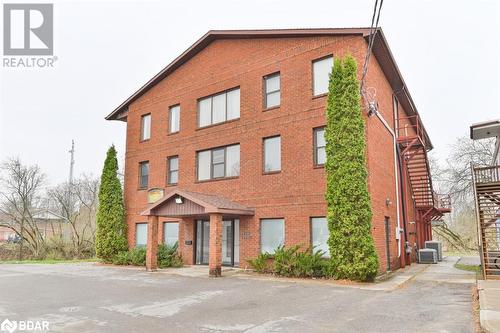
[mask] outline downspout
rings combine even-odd
[[[393,139],[394,162],[395,182],[395,187],[397,208],[397,212],[396,216],[397,220],[398,232],[401,230],[400,215],[401,202],[399,194],[399,173],[398,162],[397,139],[396,135],[393,129],[389,125],[380,113],[379,113],[377,109],[374,113],[384,126],[391,135]],[[402,257],[401,256],[401,235],[398,235],[398,258]]]

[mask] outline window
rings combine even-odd
[[[314,129],[314,139],[313,137],[314,143],[314,162],[315,166],[321,166],[325,164],[326,160],[326,150],[325,145],[326,147],[325,138],[325,129],[324,127],[322,128],[318,128]]]
[[[224,122],[230,120],[240,118],[240,89],[236,88],[228,91],[200,99],[198,102],[198,127],[203,127]]]
[[[151,114],[147,114],[142,116],[141,117],[141,141],[149,140],[150,139],[151,125]]]
[[[280,105],[280,73],[276,73],[264,77],[264,107],[267,108],[275,107]]]
[[[179,234],[179,223],[177,222],[166,222],[163,224],[164,228],[164,244],[169,246],[173,246],[174,245],[178,242]]]
[[[328,92],[329,80],[329,76],[332,70],[333,62],[333,56],[329,56],[324,58],[313,61],[313,95],[315,96],[325,94]]]
[[[235,145],[197,152],[197,170],[198,180],[205,180],[229,177],[235,177],[240,175],[240,145],[239,144]]]
[[[179,168],[179,160],[178,156],[174,156],[167,158],[168,171],[167,176],[167,184],[170,185],[174,185],[178,183],[178,179],[179,175],[178,176]]]
[[[175,133],[179,131],[180,129],[180,105],[178,105],[170,107],[169,112],[169,133]]]
[[[265,138],[264,141],[264,172],[275,172],[281,170],[281,139],[279,135],[275,137]]]
[[[329,247],[328,246],[327,241],[329,237],[329,233],[327,221],[326,217],[315,217],[311,219],[311,241],[313,248],[313,252],[320,250],[324,252],[323,257],[330,257]]]
[[[148,188],[149,168],[149,163],[148,161],[144,161],[139,163],[139,187],[140,189],[144,189]]]
[[[280,246],[284,245],[285,233],[284,219],[261,219],[261,253],[267,253],[274,254],[275,250]]]
[[[147,244],[148,231],[148,227],[147,223],[136,223],[136,247],[145,247]]]

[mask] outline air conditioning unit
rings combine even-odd
[[[419,263],[423,263],[427,264],[431,263],[432,264],[437,264],[438,260],[437,259],[437,251],[434,249],[424,248],[426,249],[419,249],[418,252],[418,259]]]
[[[425,248],[429,249],[433,249],[437,251],[437,255],[438,261],[442,261],[443,259],[442,243],[439,241],[425,241]]]

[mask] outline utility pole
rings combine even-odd
[[[70,167],[68,183],[67,204],[68,202],[68,214],[72,208],[72,192],[73,182],[74,162],[75,164],[74,157],[75,150],[74,147],[74,140],[72,140],[71,150],[69,152],[71,157],[70,158]],[[70,218],[70,216],[67,217]]]
[[[72,140],[72,146],[70,151],[69,152],[71,156],[70,163],[69,181],[69,186],[71,187],[73,182],[73,178],[74,162],[74,152],[75,154],[74,145],[74,140]]]

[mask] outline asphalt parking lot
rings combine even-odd
[[[71,332],[313,332],[474,332],[471,299],[471,284],[458,280],[451,284],[437,278],[433,266],[395,290],[368,290],[322,283],[307,283],[249,278],[236,275],[215,279],[202,276],[196,277],[181,276],[162,272],[148,273],[141,269],[104,266],[89,263],[44,265],[36,264],[0,264],[0,320],[44,320],[49,322],[50,331]]]

